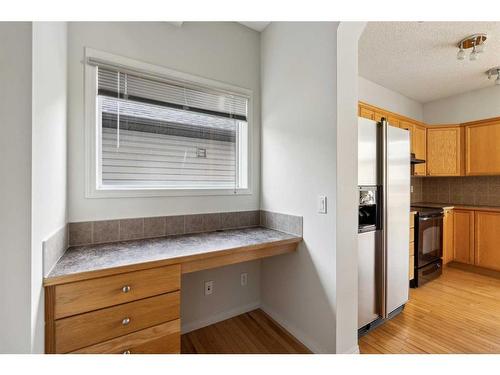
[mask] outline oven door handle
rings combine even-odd
[[[442,216],[430,216],[432,217],[427,217],[419,218],[419,221],[426,221],[436,219],[438,219]]]

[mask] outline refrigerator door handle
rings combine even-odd
[[[387,300],[387,247],[388,239],[387,241],[388,232],[387,230],[388,226],[387,203],[387,165],[387,146],[386,142],[387,136],[387,122],[383,117],[380,124],[379,140],[378,144],[380,145],[379,149],[380,155],[379,159],[381,164],[379,169],[380,173],[380,177],[379,179],[382,183],[382,223],[382,251],[380,252],[381,256],[380,263],[381,261],[380,272],[380,293],[380,315],[385,320],[388,316],[386,300]]]

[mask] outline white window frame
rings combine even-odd
[[[97,50],[86,47],[85,51],[84,64],[84,79],[85,85],[84,89],[85,143],[85,192],[86,198],[111,198],[134,197],[183,196],[221,196],[252,195],[253,147],[253,91],[248,89],[177,71],[161,66],[155,65]],[[101,138],[97,106],[97,67],[86,62],[88,58],[98,59],[114,65],[120,66],[139,71],[163,76],[187,83],[240,95],[248,98],[247,131],[248,136],[246,159],[243,164],[247,164],[246,173],[247,187],[234,189],[200,188],[148,188],[142,187],[132,188],[128,187],[124,188],[115,187],[111,188],[105,188],[99,187],[99,180],[101,163],[100,158]],[[238,157],[242,157],[241,150],[237,149]]]

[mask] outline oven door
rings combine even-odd
[[[421,267],[438,260],[442,257],[443,229],[443,215],[436,215],[438,216],[419,217],[418,222],[418,249],[417,266]]]

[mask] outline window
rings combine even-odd
[[[92,196],[99,192],[148,191],[162,192],[175,191],[224,191],[231,194],[248,191],[248,175],[249,125],[248,114],[250,95],[242,89],[237,91],[230,91],[206,80],[199,84],[194,76],[188,81],[185,74],[169,71],[165,73],[163,68],[157,67],[153,70],[137,69],[137,65],[146,65],[138,62],[132,67],[88,56],[87,63],[90,76],[88,100],[93,111],[91,135],[95,143],[91,153],[95,167],[90,173]]]

